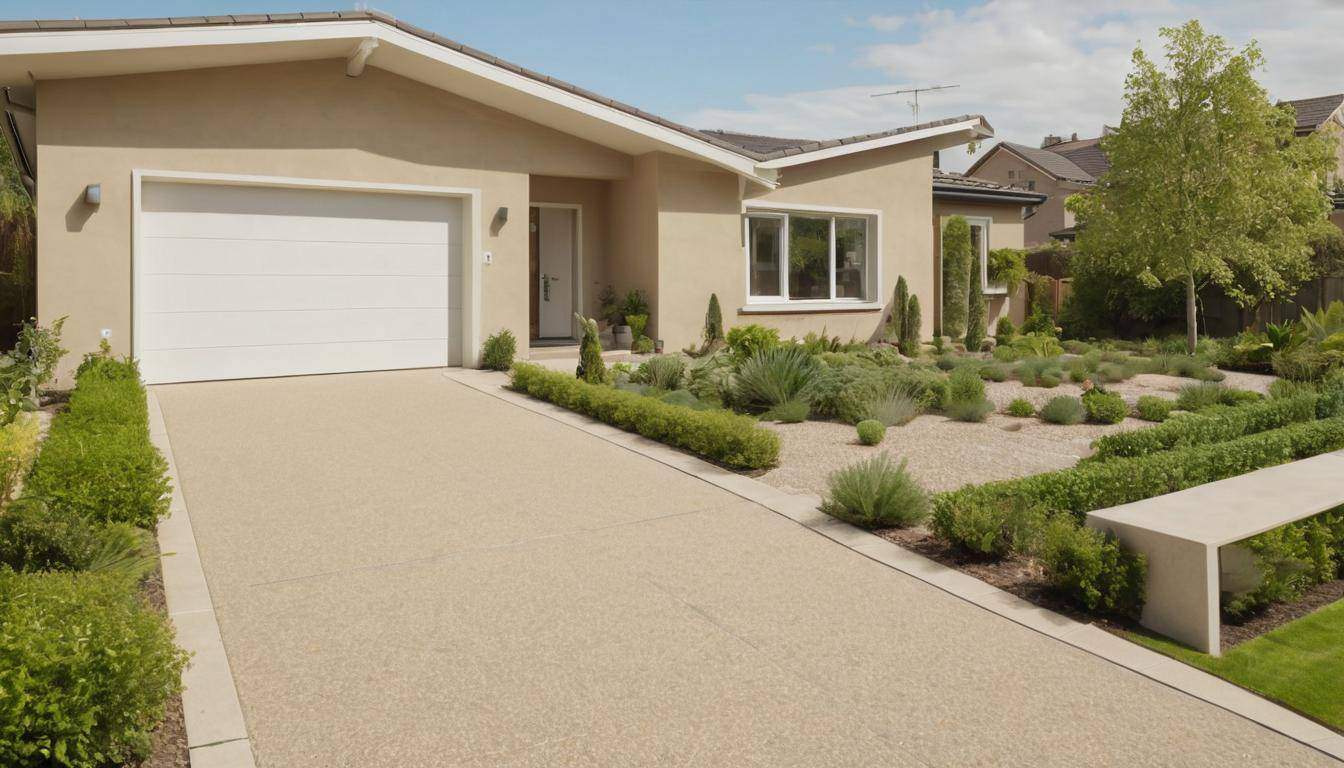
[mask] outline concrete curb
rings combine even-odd
[[[193,655],[183,674],[183,709],[191,765],[197,768],[255,768],[255,761],[237,693],[204,574],[161,409],[156,395],[151,388],[147,393],[151,440],[167,461],[173,493],[169,516],[158,524],[157,532],[160,549],[166,556],[160,557],[168,613],[176,629],[177,643]]]
[[[469,369],[449,369],[446,378],[573,427],[695,477],[769,509],[845,547],[997,615],[1261,725],[1343,762],[1344,736],[1231,683],[1102,630],[1032,604],[994,586],[905,549],[878,536],[819,512],[820,497],[790,494],[633,433],[629,433],[552,404],[505,389],[506,374]]]

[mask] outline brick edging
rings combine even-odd
[[[553,404],[505,389],[506,374],[468,369],[448,369],[444,377],[468,387],[568,425],[690,475],[764,507],[862,555],[1006,619],[1232,713],[1344,762],[1344,736],[1322,725],[1218,677],[1131,642],[1109,632],[1042,608],[971,576],[910,551],[876,535],[819,512],[819,496],[790,494],[638,435],[624,431]]]
[[[183,674],[183,713],[191,764],[197,768],[255,768],[255,760],[237,692],[202,566],[165,423],[157,397],[152,389],[146,389],[151,441],[166,459],[173,493],[169,516],[159,522],[157,528],[167,612],[175,627],[177,644],[191,654],[191,659]]]

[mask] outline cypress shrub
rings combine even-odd
[[[724,339],[724,334],[720,304],[716,294],[712,293],[709,300],[703,333],[705,345],[708,347]]]
[[[968,351],[975,352],[980,350],[987,333],[987,310],[984,292],[983,276],[976,257],[973,253],[969,262],[969,282],[967,327],[965,339],[965,345]]]
[[[599,384],[605,381],[606,377],[605,363],[601,355],[602,351],[596,321],[582,316],[575,314],[583,330],[583,334],[580,344],[580,358],[576,372],[576,377],[590,383]]]
[[[902,334],[899,341],[899,348],[901,353],[908,357],[914,357],[919,351],[921,332],[921,312],[918,297],[913,295],[909,297],[906,309],[905,320],[902,327]]]
[[[943,298],[941,335],[957,338],[965,335],[969,308],[969,292],[970,268],[972,256],[970,227],[962,216],[951,216],[944,226],[942,237],[942,260]]]
[[[899,343],[904,337],[904,328],[907,316],[909,300],[908,284],[903,276],[899,276],[895,288],[888,336]]]

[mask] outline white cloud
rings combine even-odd
[[[894,15],[871,15],[866,21],[866,26],[870,27],[878,31],[889,32],[893,32],[898,30],[903,27],[906,21],[905,17]]]
[[[1104,124],[1116,124],[1123,108],[1123,84],[1136,43],[1154,59],[1162,59],[1158,28],[1195,18],[1239,48],[1255,37],[1269,64],[1258,76],[1275,98],[1298,98],[1344,91],[1344,74],[1338,70],[1339,30],[1344,29],[1344,4],[1327,0],[1281,0],[1272,4],[1242,0],[1098,0],[1086,5],[1066,0],[987,0],[962,11],[933,10],[917,14],[897,27],[913,32],[911,39],[873,45],[859,51],[856,62],[872,85],[849,85],[821,91],[746,95],[742,108],[701,110],[684,118],[691,125],[818,139],[875,131],[912,122],[904,97],[869,98],[872,93],[919,85],[959,84],[960,88],[921,96],[921,121],[973,112],[985,115],[1001,138],[1035,145],[1045,133],[1096,135]],[[966,167],[970,160],[959,152],[945,153],[948,167]]]

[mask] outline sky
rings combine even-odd
[[[635,0],[440,2],[381,0],[367,5],[476,48],[692,126],[810,139],[824,139],[882,130],[914,122],[907,95],[872,97],[875,93],[919,86],[954,85],[958,88],[921,95],[920,121],[971,113],[984,115],[1001,139],[1036,145],[1045,134],[1094,136],[1121,116],[1123,83],[1135,46],[1160,57],[1159,28],[1195,18],[1239,48],[1254,38],[1268,61],[1259,78],[1274,98],[1293,99],[1344,92],[1344,71],[1338,65],[1344,28],[1344,0],[1090,0],[963,0],[956,2],[733,1],[693,2]],[[0,17],[8,19],[120,17],[332,10],[356,7],[348,0],[273,0],[274,6],[218,0],[0,1]],[[963,170],[974,158],[964,151],[943,152],[944,167]]]

